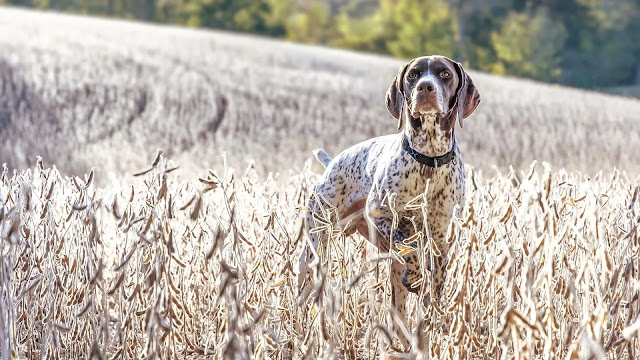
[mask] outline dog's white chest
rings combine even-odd
[[[456,165],[452,167],[444,167],[433,169],[419,164],[415,166],[411,166],[400,176],[395,188],[389,189],[391,194],[395,194],[392,205],[399,216],[410,219],[419,229],[423,224],[424,219],[423,214],[427,214],[427,219],[432,227],[439,227],[450,220],[453,211],[456,204],[463,205],[464,195],[464,177],[463,168]]]

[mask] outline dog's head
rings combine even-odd
[[[390,114],[398,120],[398,131],[402,128],[404,106],[407,105],[407,111],[413,123],[428,117],[434,118],[443,130],[453,130],[456,119],[462,124],[462,120],[472,114],[480,102],[480,95],[473,82],[460,63],[443,56],[427,56],[414,59],[402,66],[393,81],[386,95],[386,105]]]

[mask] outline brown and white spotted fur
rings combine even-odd
[[[312,213],[320,213],[319,207],[335,209],[339,218],[352,220],[348,233],[357,231],[384,251],[389,251],[390,244],[396,252],[399,243],[418,232],[431,236],[443,256],[449,252],[445,237],[455,206],[463,207],[465,199],[465,169],[454,133],[455,121],[461,122],[474,111],[480,102],[479,94],[470,78],[459,63],[441,56],[415,58],[400,68],[387,93],[386,105],[389,111],[398,121],[398,129],[401,130],[404,117],[409,121],[401,132],[368,140],[345,150],[332,159],[322,150],[315,152],[316,158],[327,167],[308,204],[307,229],[318,226]],[[409,291],[416,292],[420,289],[412,285],[420,282],[422,275],[416,250],[403,256],[404,264],[399,261],[392,261],[390,274],[393,291],[392,303],[400,314],[405,317],[405,305]],[[315,267],[318,246],[326,241],[326,234],[320,233],[309,234],[311,249],[306,245],[300,258],[299,287],[303,288],[309,275],[309,267]],[[416,161],[401,145],[405,137],[414,150],[426,156],[437,157],[454,149],[455,159],[444,166],[433,168]],[[426,192],[427,214],[426,223],[421,209],[405,209],[407,203]],[[435,259],[436,289],[444,275],[440,259]],[[394,210],[397,214],[397,229],[393,226]],[[370,223],[378,233],[368,231]],[[408,246],[419,248],[414,243]],[[426,233],[424,223],[429,229]]]

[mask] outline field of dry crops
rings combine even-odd
[[[438,359],[640,359],[640,189],[638,101],[471,72],[484,101],[458,134],[466,162],[475,167],[468,182],[468,203],[460,218],[454,218],[448,237],[453,243],[442,301],[427,308],[415,297],[410,300],[410,324],[402,324],[391,309],[387,276],[388,259],[359,236],[348,236],[329,224],[324,229],[332,238],[320,270],[327,275],[311,296],[299,296],[294,271],[302,239],[302,211],[317,176],[305,163],[311,148],[322,146],[332,154],[356,141],[393,131],[395,125],[381,101],[399,64],[398,60],[235,35],[0,8],[0,35],[0,70],[0,161],[9,163],[0,172],[0,359],[196,359],[432,358]],[[414,345],[406,352],[397,351],[397,337],[405,337]],[[153,159],[156,147],[165,150]]]
[[[255,172],[203,171],[199,181],[184,181],[175,175],[171,163],[160,157],[141,185],[95,188],[91,173],[85,179],[62,177],[58,171],[41,165],[12,175],[5,169],[0,182],[2,238],[0,242],[0,354],[31,358],[190,358],[210,354],[209,358],[241,359],[326,358],[368,359],[393,355],[393,327],[402,329],[390,309],[389,286],[385,269],[389,258],[372,249],[362,237],[347,237],[338,229],[326,228],[332,239],[321,270],[327,277],[311,297],[299,297],[294,272],[302,236],[300,211],[314,175],[306,172],[288,179],[283,187],[272,180],[257,182]],[[532,166],[529,172],[504,174],[487,179],[473,175],[470,199],[462,217],[454,220],[449,237],[453,243],[445,292],[440,303],[425,309],[417,299],[410,300],[411,325],[398,335],[410,338],[413,345],[409,358],[460,359],[637,359],[640,354],[639,248],[640,188],[618,172],[589,179],[552,169],[546,164]]]

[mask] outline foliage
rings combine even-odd
[[[378,52],[384,52],[385,48],[385,34],[388,33],[380,20],[380,13],[376,11],[377,1],[364,0],[360,2],[354,1],[342,8],[336,18],[336,34],[335,38],[331,40],[330,44],[339,47],[351,49]]]
[[[601,0],[577,0],[564,3],[556,2],[550,2],[549,7],[556,20],[563,22],[568,32],[568,36],[562,56],[562,66],[563,72],[561,82],[571,85],[583,87],[601,87],[619,85],[630,85],[634,83],[640,83],[640,4],[633,0],[623,0],[612,2]]]
[[[449,8],[443,0],[432,0],[417,2],[409,0],[380,0],[379,20],[383,25],[387,35],[386,44],[386,50],[395,57],[408,58],[422,56],[426,54],[439,54],[454,57],[456,50],[455,31],[456,25]]]
[[[499,62],[495,65],[496,73],[524,76],[546,81],[556,80],[561,74],[559,54],[566,40],[566,31],[562,24],[555,23],[543,10],[530,17],[525,13],[512,13],[505,19],[500,30],[491,34],[491,42]]]
[[[273,2],[246,0],[198,0],[186,2],[180,13],[187,26],[216,28],[268,34],[274,31],[278,34],[278,30],[273,29],[278,28],[279,24],[274,24],[273,28],[266,23],[268,19],[264,16],[269,10],[269,6]]]
[[[294,41],[306,42],[314,44],[321,44],[326,43],[330,36],[331,25],[332,21],[330,15],[330,7],[322,1],[316,0],[312,0],[309,4],[306,10],[301,11],[291,16],[286,23],[287,39]]]

